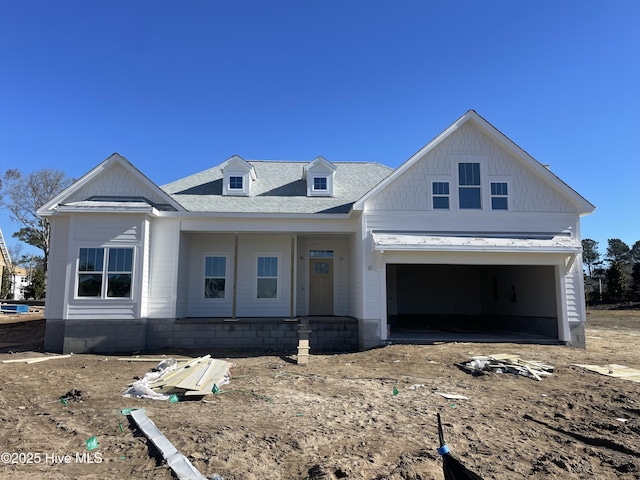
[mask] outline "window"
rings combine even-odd
[[[450,205],[449,200],[449,182],[433,182],[432,185],[433,205],[433,209],[449,209]]]
[[[309,256],[313,258],[333,258],[334,254],[335,253],[331,250],[310,250],[309,252]]]
[[[325,177],[314,177],[313,182],[313,189],[316,191],[326,191],[327,189],[327,178]]]
[[[243,188],[243,177],[241,176],[230,176],[229,179],[229,189],[240,190],[244,189]]]
[[[458,171],[459,175],[459,209],[481,209],[480,167],[480,163],[460,163]]]
[[[257,298],[269,299],[273,299],[277,298],[278,290],[278,257],[265,257],[257,257]]]
[[[491,206],[492,210],[508,210],[508,188],[506,182],[491,182]]]
[[[131,294],[133,263],[133,248],[80,248],[78,267],[78,288],[77,293],[78,297],[121,298],[129,298]]]
[[[205,261],[204,288],[204,297],[208,299],[221,299],[225,298],[226,278],[226,257],[222,256],[206,256]]]

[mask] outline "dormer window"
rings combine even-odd
[[[236,190],[243,189],[243,177],[241,176],[230,176],[229,179],[229,189]]]
[[[249,163],[237,155],[229,159],[221,165],[223,176],[223,195],[234,196],[249,196],[252,182],[257,179],[254,167]]]
[[[333,181],[337,167],[330,162],[322,157],[318,157],[306,165],[303,170],[303,179],[305,179],[307,183],[307,196],[333,196]]]
[[[313,190],[316,191],[321,191],[326,192],[327,188],[327,178],[325,177],[314,177],[313,180]]]

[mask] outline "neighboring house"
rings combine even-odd
[[[515,331],[574,346],[584,346],[585,310],[581,252],[580,217],[595,210],[592,205],[471,109],[396,170],[374,163],[333,163],[321,157],[310,162],[248,161],[236,155],[219,165],[159,188],[118,153],[112,155],[39,210],[39,215],[50,218],[52,229],[46,305],[46,349],[60,351],[131,351],[169,347],[287,349],[297,346],[298,318],[310,318],[312,351],[336,351],[375,347],[387,341],[388,327],[426,332],[454,328],[486,332],[497,330]]]
[[[20,267],[15,267],[14,271],[12,275],[12,286],[11,288],[14,301],[15,300],[25,300],[25,289],[29,286],[30,282],[29,272],[26,268]]]

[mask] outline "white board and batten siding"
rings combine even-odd
[[[169,219],[155,218],[150,223],[150,233],[145,241],[147,245],[144,266],[142,270],[143,275],[143,313],[146,308],[146,314],[142,317],[155,318],[174,318],[176,317],[180,251],[178,245],[182,250],[179,219]],[[144,300],[146,294],[146,303]]]
[[[133,319],[140,318],[140,303],[142,284],[142,275],[136,273],[142,272],[143,264],[142,246],[146,231],[146,217],[142,215],[113,215],[105,214],[100,216],[78,215],[71,217],[69,227],[69,236],[67,256],[71,274],[67,276],[67,297],[68,307],[65,318],[70,319]],[[134,255],[132,297],[128,298],[96,299],[91,297],[77,298],[77,263],[80,248],[98,248],[100,247],[134,247]]]

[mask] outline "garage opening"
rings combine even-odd
[[[422,264],[388,264],[386,268],[387,280],[387,303],[388,323],[392,331],[404,331],[485,332],[512,332],[542,337],[555,341],[559,338],[558,325],[556,276],[554,266],[526,265],[468,265]]]

